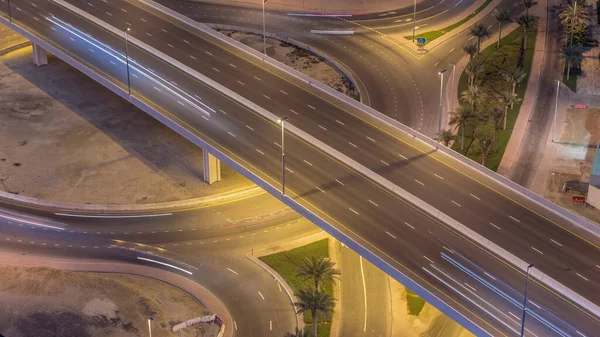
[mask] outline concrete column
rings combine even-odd
[[[33,60],[34,64],[38,66],[47,65],[48,63],[47,54],[46,50],[42,48],[38,45],[34,43],[32,43],[33,49]]]
[[[221,164],[219,160],[208,152],[203,150],[204,181],[210,184],[221,180]]]

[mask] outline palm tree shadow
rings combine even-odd
[[[406,159],[402,159],[395,162],[389,163],[387,165],[383,163],[379,166],[371,170],[375,173],[385,178],[387,174],[394,171],[402,168],[437,151],[435,148],[431,150]],[[333,191],[340,188],[345,187],[334,179],[323,185],[319,186],[320,190],[317,188],[312,189],[298,195],[298,197],[304,198],[312,195],[316,193],[321,193],[329,191]],[[348,174],[342,177],[335,178],[345,184],[355,182],[364,177],[365,176],[359,173],[357,174]]]

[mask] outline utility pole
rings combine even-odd
[[[556,97],[555,102],[554,116],[553,120],[552,131],[552,141],[554,144],[555,140],[555,135],[557,119],[558,102],[559,98],[560,83],[561,83],[560,79],[557,79]]]
[[[262,15],[263,33],[263,51],[265,56],[267,55],[266,50],[266,33],[265,14],[265,4],[267,1],[268,0],[263,0],[262,3]]]
[[[277,121],[281,126],[281,162],[282,168],[281,166],[282,176],[282,186],[281,195],[285,197],[285,121],[289,118],[286,116],[281,118]]]
[[[440,74],[440,98],[439,109],[438,130],[438,137],[437,142],[439,146],[441,136],[442,114],[443,108],[443,83],[444,73],[446,72],[446,68],[438,72],[439,76]]]
[[[522,313],[521,326],[520,337],[524,336],[525,323],[527,307],[527,299],[528,283],[530,276],[530,269],[534,267],[534,264],[530,264],[527,268],[526,277],[525,287],[524,296],[523,309]]]
[[[128,34],[130,30],[129,26],[128,28],[125,29],[125,49],[126,63],[127,83],[128,91],[128,95],[132,95],[131,94],[130,73],[129,68],[128,46]]]
[[[418,1],[414,0],[413,21],[413,37],[412,41],[414,42],[415,41],[416,27],[416,10],[417,2]]]

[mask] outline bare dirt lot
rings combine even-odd
[[[202,181],[202,151],[154,119],[55,57],[50,56],[48,65],[36,68],[31,61],[31,46],[0,57],[0,189],[12,193],[55,201],[78,203],[121,204],[141,204],[181,200],[223,192],[230,188],[246,186],[251,183],[226,166],[222,168],[223,181],[210,186]]]
[[[354,99],[359,100],[359,94],[350,81],[337,69],[329,64],[319,57],[312,53],[287,43],[271,38],[267,38],[267,54],[276,60],[301,72],[306,75],[315,79]],[[240,32],[224,30],[220,30],[220,32],[258,51],[263,51],[263,37],[258,35]]]
[[[165,283],[149,278],[131,275],[69,272],[47,268],[25,268],[10,266],[0,266],[0,334],[12,337],[124,337],[147,336],[148,332],[147,317],[153,317],[152,328],[152,335],[156,337],[181,336],[196,337],[215,337],[219,328],[214,324],[202,323],[193,327],[189,327],[175,334],[171,332],[172,326],[182,321],[210,313],[199,302],[186,292]]]
[[[552,163],[550,174],[546,180],[546,189],[544,197],[560,206],[574,211],[600,224],[600,211],[592,207],[573,203],[571,199],[573,195],[586,195],[590,178],[590,173],[596,153],[596,146],[600,141],[600,109],[568,109],[565,118],[565,123],[560,139],[560,147],[555,154]],[[567,188],[567,192],[562,192],[565,183]]]

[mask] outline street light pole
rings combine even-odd
[[[9,21],[11,24],[12,22],[12,18],[10,4],[10,0],[7,0],[8,11]]]
[[[412,41],[414,42],[415,40],[416,22],[416,12],[417,0],[414,0],[413,20],[413,37]]]
[[[527,299],[528,283],[530,275],[530,269],[534,267],[534,264],[530,264],[527,268],[526,278],[524,295],[523,310],[522,312],[521,327],[520,337],[524,337],[525,321],[526,317]]]
[[[452,77],[452,87],[456,92],[456,87],[454,87],[458,84],[455,81],[455,76],[456,64],[454,63],[449,63],[453,66]],[[456,95],[452,95],[451,108],[452,109],[454,109],[454,99]]]
[[[125,31],[125,49],[126,63],[127,83],[128,91],[128,95],[131,95],[131,88],[130,77],[129,66],[128,47],[128,34],[130,30],[130,28],[126,28]]]
[[[438,130],[438,137],[437,141],[438,145],[440,143],[441,133],[442,118],[443,104],[443,83],[444,73],[446,72],[446,68],[438,72],[439,76],[440,74],[440,98],[439,109]]]
[[[560,86],[560,79],[557,79],[556,97],[555,104],[554,116],[553,120],[552,133],[552,141],[554,144],[555,140],[555,132],[557,115],[558,105],[559,94]]]
[[[267,0],[262,0],[262,15],[263,33],[263,51],[265,56],[267,55],[266,50],[266,34],[265,15],[265,4]]]
[[[153,322],[153,318],[151,317],[149,318],[148,319],[148,325],[149,333],[149,337],[152,337],[151,322],[152,320]]]
[[[285,121],[289,118],[286,116],[279,119],[278,118],[278,122],[281,126],[281,159],[282,169],[281,167],[282,175],[282,186],[281,195],[285,197]]]

